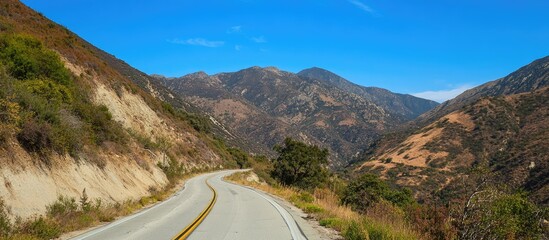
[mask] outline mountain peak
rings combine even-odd
[[[349,81],[338,75],[328,70],[321,68],[317,67],[313,67],[311,68],[305,69],[297,73],[297,75],[311,78],[324,81],[335,84],[340,84],[349,82]]]
[[[203,71],[197,71],[199,72],[192,73],[185,76],[185,77],[198,78],[206,78],[210,76],[205,72]]]
[[[282,71],[278,68],[274,66],[261,67],[259,66],[254,66],[250,67],[246,69],[243,70],[252,70],[269,71],[279,72]]]
[[[151,77],[159,79],[166,79],[169,78],[161,74],[150,74]]]
[[[276,67],[272,66],[267,66],[269,67],[265,67],[264,70],[276,72],[280,72],[280,69]]]
[[[334,74],[328,70],[319,67],[313,66],[314,67],[307,68],[300,71],[300,73],[303,72],[328,72]]]

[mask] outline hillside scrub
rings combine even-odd
[[[7,112],[0,119],[5,135],[2,143],[13,136],[27,151],[39,154],[48,165],[47,154],[52,151],[61,154],[67,153],[76,158],[85,145],[98,146],[107,141],[114,142],[124,145],[127,139],[127,135],[118,124],[112,120],[112,116],[106,107],[94,105],[86,94],[86,88],[77,77],[73,76],[65,67],[59,56],[53,51],[48,49],[38,40],[30,36],[15,34],[0,34],[0,107]]]
[[[211,133],[212,128],[211,121],[202,115],[190,113],[182,110],[174,108],[171,104],[162,101],[162,106],[163,110],[180,120],[184,121],[191,125],[196,131],[203,133]]]

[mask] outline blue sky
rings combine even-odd
[[[549,54],[549,1],[484,0],[381,1],[365,0],[305,0],[295,1],[227,0],[221,1],[149,0],[22,0],[29,6],[70,29],[95,45],[149,74],[155,73],[170,76],[180,76],[201,70],[210,74],[235,71],[252,66],[275,66],[281,69],[294,72],[313,66],[321,67],[334,72],[360,85],[383,87],[395,92],[408,93],[440,101],[447,99],[470,87],[501,77],[534,60]]]

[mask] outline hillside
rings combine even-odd
[[[407,119],[400,114],[394,113],[366,98],[335,86],[330,82],[302,76],[271,67],[265,68],[253,67],[232,73],[222,73],[210,76],[202,72],[188,75],[180,78],[157,78],[166,86],[188,101],[200,107],[223,124],[242,139],[249,139],[244,147],[256,153],[270,154],[273,146],[289,136],[326,147],[330,149],[333,166],[344,165],[359,154],[358,149],[362,149],[375,141],[381,132],[394,127]]]
[[[65,28],[49,20],[16,0],[5,0],[0,5],[0,105],[2,112],[0,119],[0,148],[1,174],[0,195],[14,216],[27,217],[45,212],[45,206],[55,201],[59,194],[77,198],[85,190],[90,199],[100,198],[108,202],[121,202],[132,199],[138,199],[151,193],[151,190],[164,188],[169,182],[166,169],[188,172],[200,169],[236,165],[224,145],[207,134],[210,128],[209,120],[198,115],[178,108],[191,109],[191,105],[171,97],[170,91],[153,82],[149,81],[149,77],[110,55],[96,48]]]
[[[300,76],[321,80],[338,88],[345,91],[356,94],[381,106],[388,111],[396,115],[401,115],[405,121],[411,120],[439,105],[437,102],[416,97],[406,94],[400,94],[391,92],[385,89],[374,87],[364,87],[353,83],[331,72],[321,68],[315,67],[303,70],[296,74]]]
[[[549,79],[547,72],[549,58],[544,58],[518,70],[507,77],[497,81],[488,83],[461,95],[437,111],[459,108],[433,121],[427,123],[421,128],[384,136],[375,149],[358,168],[360,172],[375,172],[400,185],[408,186],[416,190],[419,198],[426,198],[435,191],[443,189],[452,189],[465,177],[471,175],[471,169],[485,168],[490,172],[485,176],[495,182],[505,183],[514,189],[523,189],[529,192],[530,198],[540,204],[548,205],[549,201],[549,191],[547,179],[549,172],[547,152],[549,151],[548,116],[549,87],[546,86]]]
[[[549,56],[536,60],[531,63],[500,79],[488,82],[477,87],[468,90],[454,98],[441,104],[435,108],[419,117],[415,122],[419,124],[424,124],[434,120],[474,102],[481,98],[515,94],[534,91],[540,89],[549,85]]]

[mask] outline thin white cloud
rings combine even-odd
[[[370,7],[362,2],[358,0],[348,0],[348,2],[354,5],[360,9],[366,12],[370,13],[374,13],[374,10]]]
[[[174,44],[190,45],[208,47],[212,48],[219,47],[223,46],[226,43],[222,41],[212,41],[201,38],[192,38],[187,40],[173,39],[167,41]]]
[[[242,30],[242,26],[238,25],[239,26],[233,26],[228,29],[227,32],[227,33],[231,34],[229,33],[240,33]]]
[[[460,86],[454,89],[446,90],[432,91],[428,91],[416,93],[411,94],[411,95],[422,98],[428,99],[439,102],[440,103],[454,98],[465,91],[474,87],[474,86],[468,84]]]
[[[257,43],[265,43],[267,42],[264,36],[260,36],[258,37],[252,37],[251,40]]]
[[[242,48],[242,46],[240,45],[235,45],[234,48],[236,51],[240,51]]]

